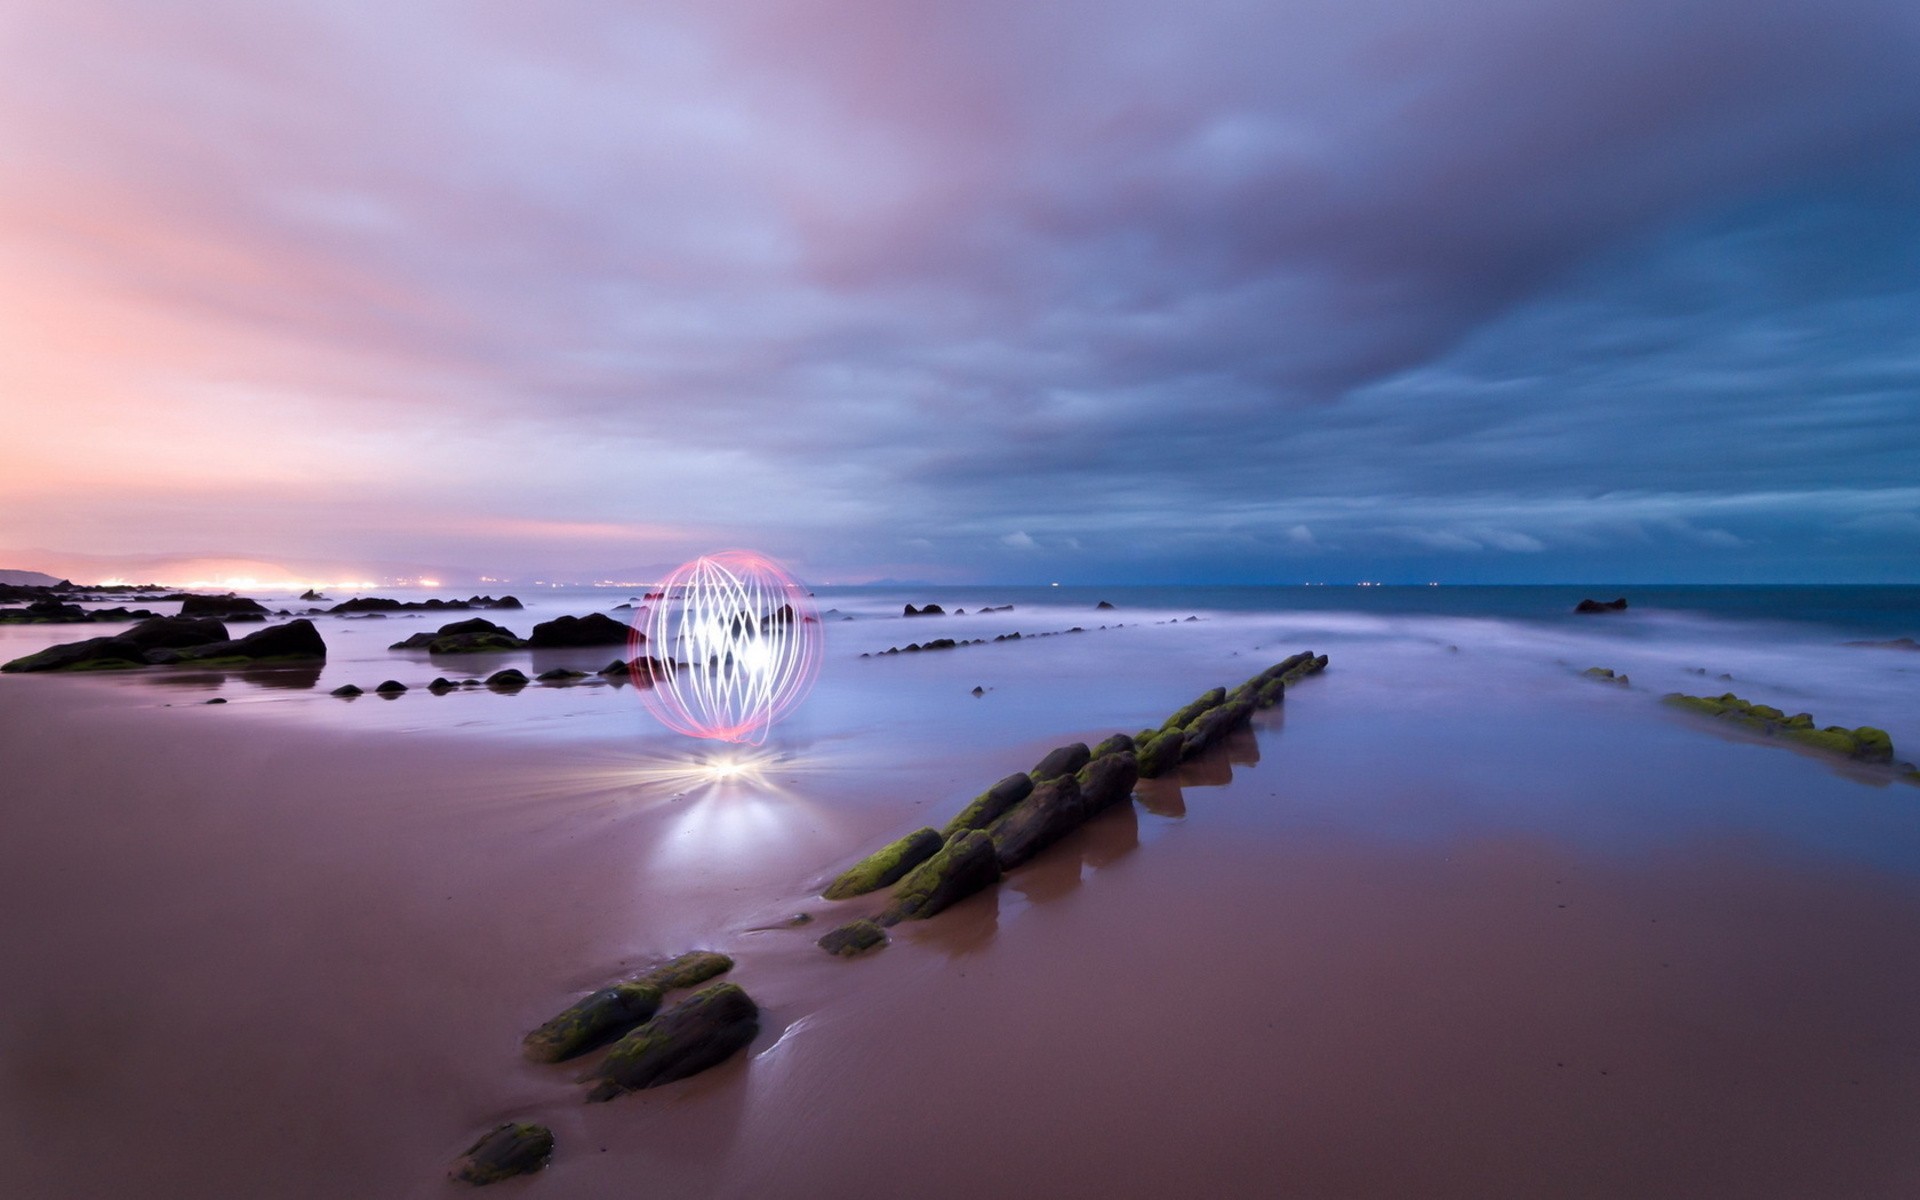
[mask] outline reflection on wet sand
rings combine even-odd
[[[187,687],[217,689],[229,682],[276,690],[307,690],[316,687],[324,669],[324,663],[276,666],[261,666],[213,670],[164,667],[128,674],[129,681],[155,684],[165,687]]]

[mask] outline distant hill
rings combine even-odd
[[[49,586],[64,582],[60,578],[40,572],[23,570],[0,570],[0,584],[15,586]]]

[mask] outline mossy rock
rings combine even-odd
[[[1067,777],[1047,781],[993,824],[988,831],[999,869],[1003,872],[1023,864],[1086,820],[1088,813],[1077,779]]]
[[[948,841],[939,852],[902,878],[895,887],[892,902],[876,921],[883,926],[890,926],[904,920],[927,918],[998,880],[1000,873],[993,842],[984,831],[970,830]]]
[[[475,1185],[485,1185],[516,1176],[539,1171],[549,1163],[554,1145],[553,1135],[547,1127],[528,1123],[508,1123],[500,1125],[477,1140],[448,1172],[453,1179]]]
[[[1682,693],[1671,693],[1662,698],[1670,705],[1744,726],[1813,749],[1865,762],[1892,763],[1894,746],[1885,730],[1866,726],[1850,729],[1839,726],[1815,728],[1811,714],[1799,713],[1789,717],[1779,708],[1747,702],[1731,692],[1715,698],[1692,696]]]
[[[759,1031],[758,1007],[738,984],[723,982],[709,986],[633,1030],[616,1042],[600,1065],[587,1077],[593,1084],[586,1098],[593,1103],[608,1100],[626,1092],[660,1086],[713,1068],[750,1044]]]
[[[1226,698],[1226,689],[1216,687],[1177,711],[1165,721],[1161,727],[1163,731],[1182,729],[1202,713],[1211,709],[1224,702]]]
[[[963,832],[975,829],[984,829],[1008,809],[1023,799],[1033,790],[1034,782],[1030,776],[1023,772],[1007,776],[979,795],[948,823],[943,832],[945,838],[950,839]]]
[[[1092,758],[1097,760],[1108,755],[1132,751],[1134,747],[1134,739],[1125,733],[1116,733],[1097,744],[1092,750]]]
[[[1257,692],[1255,700],[1256,708],[1265,709],[1275,707],[1284,701],[1284,697],[1286,685],[1284,679],[1277,677],[1264,680]]]
[[[1075,743],[1058,747],[1047,754],[1029,773],[1033,781],[1037,784],[1049,779],[1070,775],[1077,771],[1091,759],[1092,753],[1084,743]]]
[[[518,669],[506,668],[487,677],[485,681],[486,686],[502,690],[513,690],[525,687],[529,682],[528,677]]]
[[[840,875],[822,894],[827,900],[840,900],[874,891],[896,882],[910,870],[931,857],[940,849],[945,840],[940,832],[929,828],[923,828],[901,838],[862,859]]]
[[[707,951],[694,951],[652,966],[641,974],[588,995],[525,1036],[521,1047],[528,1059],[545,1062],[565,1061],[615,1039],[656,1014],[665,992],[695,986],[731,969],[734,961],[726,955]]]
[[[1075,780],[1081,794],[1083,806],[1090,816],[1130,797],[1139,776],[1135,755],[1128,749],[1097,757],[1076,775]]]
[[[817,944],[832,954],[842,957],[856,957],[886,943],[888,938],[883,928],[876,922],[866,919],[858,919],[829,932],[818,939]]]
[[[1596,681],[1625,685],[1630,685],[1630,678],[1624,674],[1617,674],[1610,668],[1592,667],[1584,670],[1583,675]]]
[[[1193,758],[1225,740],[1231,732],[1249,723],[1255,707],[1251,701],[1244,701],[1225,703],[1201,714],[1187,728],[1179,756],[1183,760]]]
[[[1158,777],[1175,767],[1181,759],[1186,737],[1184,730],[1172,729],[1163,731],[1144,741],[1136,743],[1136,756],[1139,775],[1144,778]]]

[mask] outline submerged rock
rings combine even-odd
[[[1001,876],[992,840],[983,831],[971,830],[950,840],[932,857],[913,870],[896,885],[892,902],[877,919],[878,925],[889,926],[910,919],[925,919],[995,882]]]
[[[183,617],[244,618],[265,619],[269,614],[267,607],[252,599],[230,594],[217,596],[189,595],[182,601],[179,615]]]
[[[1584,599],[1577,604],[1574,610],[1576,613],[1589,614],[1625,611],[1628,607],[1628,601],[1622,597],[1609,602],[1601,602],[1588,598]]]
[[[514,668],[506,668],[487,677],[485,684],[489,687],[504,690],[513,690],[526,687],[530,680],[524,673]]]
[[[858,919],[827,933],[817,940],[817,944],[831,953],[843,957],[854,957],[886,943],[888,938],[883,928],[874,921],[867,919]]]
[[[433,633],[420,632],[390,646],[394,650],[425,650],[433,654],[448,654],[498,652],[522,648],[528,644],[509,629],[483,618],[471,618],[445,625]]]
[[[330,694],[335,697],[350,698],[363,694],[363,689],[353,684],[349,683],[332,690]]]
[[[448,1172],[453,1179],[476,1185],[485,1185],[516,1176],[541,1170],[549,1163],[554,1144],[553,1135],[547,1127],[528,1123],[507,1123],[497,1127],[477,1140]]]
[[[944,839],[940,833],[930,828],[923,828],[900,839],[867,856],[841,874],[821,895],[828,900],[844,899],[874,891],[894,883],[913,868],[934,855],[942,846]]]
[[[408,686],[396,680],[387,680],[376,686],[374,690],[376,694],[396,696],[408,690]]]
[[[1777,737],[1811,748],[1862,762],[1890,764],[1894,756],[1890,737],[1884,730],[1873,727],[1848,728],[1837,726],[1817,728],[1810,713],[1800,713],[1789,716],[1778,708],[1751,703],[1730,692],[1718,697],[1700,697],[1675,692],[1662,698],[1667,704],[1726,721],[1768,736]]]
[[[721,982],[704,989],[638,1027],[616,1042],[598,1068],[587,1077],[593,1084],[587,1099],[594,1102],[609,1100],[628,1091],[659,1086],[714,1067],[751,1043],[759,1030],[757,1006],[743,989],[730,982]]]
[[[522,1052],[529,1059],[546,1062],[564,1061],[611,1041],[655,1015],[666,992],[703,983],[731,969],[734,961],[724,954],[696,950],[659,964],[636,976],[587,995],[524,1037]]]
[[[539,681],[546,683],[569,683],[575,680],[587,677],[587,672],[560,667],[556,667],[542,673],[535,678]]]
[[[1625,674],[1617,674],[1609,668],[1591,667],[1582,672],[1583,676],[1597,681],[1622,685],[1630,685],[1630,678]]]

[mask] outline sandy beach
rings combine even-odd
[[[1701,730],[1638,695],[1553,671],[1491,676],[1463,653],[1354,645],[1225,748],[1155,781],[993,888],[850,962],[820,952],[817,934],[878,898],[826,903],[816,893],[843,866],[1062,743],[1138,727],[1261,655],[1269,634],[1220,619],[1212,633],[1171,625],[893,662],[836,655],[795,736],[763,750],[764,774],[708,784],[616,688],[359,700],[230,684],[231,704],[203,705],[210,686],[51,676],[0,678],[0,749],[8,799],[0,888],[10,986],[0,991],[0,1121],[19,1196],[426,1197],[465,1193],[443,1171],[480,1131],[509,1118],[550,1124],[559,1142],[550,1169],[489,1194],[585,1198],[654,1189],[684,1196],[1010,1195],[1900,1197],[1920,1186],[1910,1130],[1920,1105],[1919,792],[1862,782],[1807,756]],[[694,1079],[588,1107],[574,1065],[523,1062],[518,1038],[579,995],[659,958],[697,947],[726,951],[764,1015],[749,1051]]]

